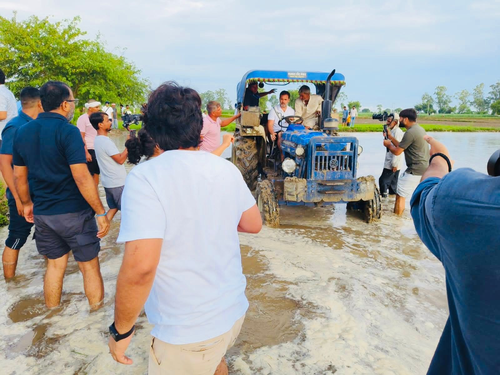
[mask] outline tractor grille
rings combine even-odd
[[[318,152],[315,157],[314,166],[314,171],[319,172],[344,172],[352,170],[353,159],[352,155],[318,155]]]

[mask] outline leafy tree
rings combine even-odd
[[[380,104],[378,105],[377,106],[377,111],[378,113],[382,113],[382,108],[384,107]]]
[[[401,108],[397,107],[399,108],[394,109],[394,113],[395,113],[399,114],[402,110],[402,108]]]
[[[456,96],[459,102],[457,112],[461,114],[468,113],[470,113],[470,105],[469,107],[470,100],[469,102],[470,92],[465,89],[460,92],[456,94]]]
[[[389,113],[388,114],[392,113],[392,110],[390,108],[386,108],[384,111],[385,112]]]
[[[273,95],[269,97],[269,103],[273,108],[279,105],[279,100],[277,96],[275,95]]]
[[[369,108],[363,108],[361,111],[361,113],[371,113],[371,112]]]
[[[414,107],[418,111],[422,111],[429,115],[436,112],[433,107],[434,103],[434,99],[433,98],[430,94],[426,93],[424,93],[421,100],[421,104]]]
[[[489,108],[489,101],[485,98],[484,93],[484,83],[481,83],[474,88],[472,96],[473,98],[472,103],[476,109],[479,113],[487,113]]]
[[[492,103],[490,107],[492,111],[492,115],[500,115],[500,99]]]
[[[262,96],[259,101],[259,105],[261,112],[268,112],[267,104],[268,100],[269,100],[268,95],[264,95],[266,96]],[[259,88],[259,92],[265,92],[265,90]]]
[[[348,97],[347,96],[344,92],[340,92],[337,96],[335,100],[334,105],[336,104],[340,104],[339,108],[342,110],[345,105],[347,105],[348,101]]]
[[[99,36],[94,40],[85,39],[86,32],[82,31],[78,26],[80,18],[76,17],[71,20],[51,23],[48,18],[41,19],[33,16],[22,22],[17,21],[15,12],[13,17],[9,19],[0,16],[0,64],[9,80],[9,87],[17,97],[23,87],[30,86],[39,87],[49,80],[57,80],[65,82],[72,88],[74,95],[84,102],[91,98],[102,101],[106,100],[118,103],[143,103],[149,89],[148,82],[140,77],[140,71],[122,56],[116,55],[105,50],[102,41]]]
[[[347,106],[348,106],[349,110],[350,109],[354,106],[359,111],[361,107],[361,105],[359,101],[350,101]]]
[[[289,106],[295,109],[295,101],[299,98],[299,94],[298,90],[288,90],[288,91],[290,94],[290,99]]]
[[[489,94],[490,94],[489,99],[492,103],[497,101],[500,100],[500,81],[499,81],[493,85],[490,85],[491,90]]]
[[[447,94],[447,88],[444,86],[437,86],[435,90],[436,102],[438,108],[438,112],[441,113],[450,113],[450,109],[451,99],[450,95]]]
[[[202,110],[205,111],[207,106],[208,102],[217,100],[216,99],[216,96],[214,92],[209,90],[210,91],[207,91],[199,94],[202,100]]]
[[[221,106],[222,109],[230,109],[232,108],[231,103],[231,101],[225,89],[219,89],[215,91],[215,100],[219,102]]]

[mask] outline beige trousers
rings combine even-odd
[[[221,335],[205,341],[191,344],[177,345],[166,343],[154,337],[152,338],[149,356],[149,375],[213,375],[222,359],[229,348],[233,346],[240,332],[245,316],[245,315],[237,321],[229,331]]]

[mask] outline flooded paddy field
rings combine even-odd
[[[392,214],[393,198],[383,201],[383,218],[370,226],[354,213],[346,213],[345,205],[324,208],[282,207],[281,228],[264,228],[258,235],[240,234],[244,270],[248,283],[247,291],[250,307],[239,339],[227,356],[232,374],[425,374],[447,316],[444,273],[441,265],[419,240],[408,212],[401,219]],[[74,260],[70,260],[65,278],[62,305],[54,310],[45,309],[42,290],[45,262],[37,253],[34,242],[29,240],[21,251],[16,279],[9,282],[0,279],[0,374],[146,374],[150,326],[144,314],[140,315],[137,331],[127,354],[135,361],[131,367],[115,363],[107,352],[108,326],[112,322],[116,279],[123,253],[123,245],[116,244],[120,217],[118,213],[107,237],[103,240],[100,258],[105,287],[105,306],[96,312],[90,312],[83,290],[82,277]],[[433,135],[449,147],[456,168],[469,167],[485,173],[487,159],[500,145],[500,133],[438,133]],[[377,180],[383,168],[384,151],[381,134],[355,134],[365,149],[359,160],[361,175],[373,174]],[[126,136],[113,136],[121,151]],[[7,228],[1,228],[0,235],[2,243],[7,236]]]

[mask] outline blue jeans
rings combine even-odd
[[[353,125],[354,127],[355,117],[351,117],[351,119],[350,126],[353,127]]]

